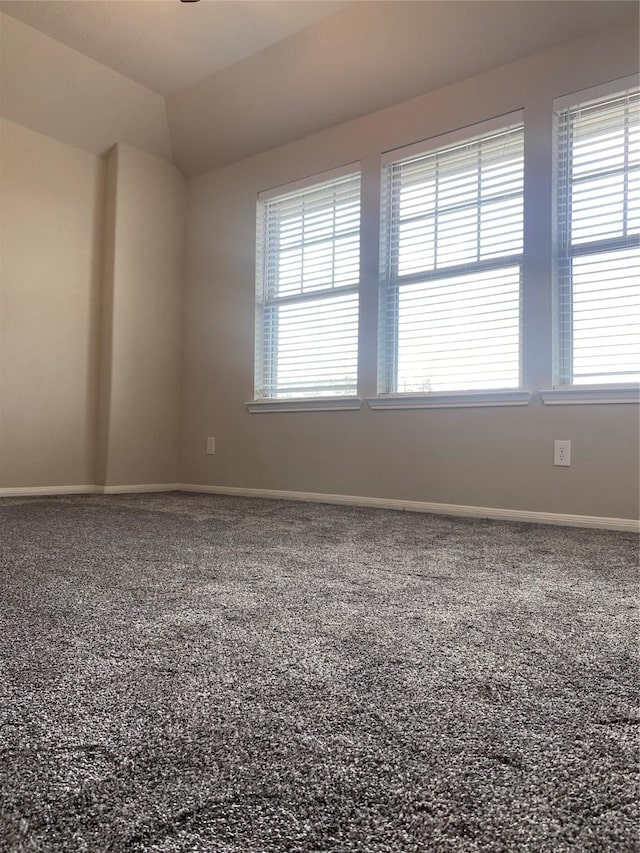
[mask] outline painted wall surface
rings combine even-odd
[[[94,453],[96,422],[99,300],[101,269],[102,215],[104,162],[99,158],[2,119],[1,126],[0,188],[0,486],[25,486],[85,484],[94,483]]]
[[[172,165],[144,152],[125,145],[118,145],[109,153],[107,170],[103,305],[97,484],[105,485],[176,483],[181,400],[182,322],[186,188],[184,180]]]
[[[0,14],[0,78],[2,82],[0,104],[1,114],[7,119],[94,154],[104,154],[114,143],[123,142],[168,159],[172,156],[164,97],[7,15]]]
[[[535,393],[552,384],[552,99],[634,73],[638,67],[637,33],[616,28],[501,67],[449,87],[275,149],[195,179],[189,184],[187,297],[186,302],[181,481],[187,483],[355,495],[561,513],[630,518],[638,516],[638,407],[634,405],[545,407]],[[250,415],[243,404],[253,396],[256,193],[354,161],[361,161],[363,181],[360,395],[375,395],[380,153],[523,108],[525,112],[525,231],[523,384],[534,393],[529,407],[372,412],[365,404],[360,411]],[[572,440],[572,467],[558,468],[552,465],[553,440],[557,438]],[[205,456],[205,436],[216,436],[216,455]]]

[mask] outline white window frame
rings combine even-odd
[[[376,397],[366,398],[370,408],[384,410],[393,409],[426,408],[517,406],[527,405],[531,396],[530,392],[522,389],[522,279],[524,250],[512,259],[520,268],[519,349],[519,387],[511,389],[489,390],[468,390],[444,392],[416,392],[404,393],[387,390],[392,383],[389,378],[390,360],[388,349],[391,344],[389,339],[390,333],[384,330],[389,318],[388,297],[390,287],[398,287],[389,281],[389,223],[383,202],[382,209],[380,252],[379,351],[378,368],[378,392]],[[384,187],[385,170],[392,164],[455,146],[512,126],[524,125],[524,110],[518,110],[420,142],[385,152],[381,160]],[[457,276],[486,269],[500,268],[506,265],[505,257],[495,261],[475,262],[458,266],[443,275]]]
[[[344,177],[357,175],[362,180],[361,163],[357,161],[286,184],[268,189],[258,194],[256,225],[257,240],[256,259],[255,371],[254,399],[245,404],[250,413],[270,412],[295,412],[335,410],[359,410],[363,402],[357,395],[283,397],[260,397],[257,391],[264,383],[265,356],[264,343],[269,337],[266,329],[264,287],[266,263],[267,259],[264,232],[266,224],[266,202],[272,199],[282,197],[319,186]],[[353,285],[323,290],[272,300],[271,303],[303,304],[311,299],[316,300],[339,292],[346,295],[353,294],[359,297],[360,281]]]
[[[562,380],[567,370],[561,369],[561,365],[571,359],[571,341],[568,335],[563,335],[561,327],[562,304],[566,304],[568,294],[559,269],[564,247],[560,230],[562,225],[559,208],[564,188],[560,186],[559,164],[560,146],[558,127],[560,113],[578,105],[615,96],[640,85],[640,75],[636,74],[601,85],[569,94],[556,99],[553,103],[554,119],[553,127],[554,135],[553,223],[554,237],[553,259],[554,277],[553,283],[554,299],[553,326],[553,388],[539,391],[542,400],[547,405],[616,404],[640,403],[640,384],[635,382],[578,384]],[[628,237],[607,239],[606,248],[616,249],[628,245]],[[569,258],[589,252],[589,243],[572,252],[568,251]]]

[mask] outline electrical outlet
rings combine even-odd
[[[554,440],[554,466],[564,466],[569,467],[571,464],[571,440]]]
[[[207,437],[206,442],[206,455],[213,455],[215,452],[215,437]]]

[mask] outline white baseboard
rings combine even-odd
[[[86,485],[63,486],[19,487],[0,488],[0,497],[71,495],[76,494],[116,494],[182,491],[199,493],[334,504],[477,518],[625,531],[640,533],[640,521],[633,519],[590,516],[472,506],[383,498],[305,492],[194,484],[173,484],[137,484],[110,486]]]
[[[16,497],[69,495],[76,494],[113,494],[136,493],[165,492],[174,491],[178,488],[176,483],[170,484],[140,484],[109,486],[91,485],[46,486],[30,487],[0,487],[0,497]]]
[[[310,502],[324,503],[458,516],[533,523],[640,532],[640,521],[634,519],[614,518],[494,508],[393,499],[290,491],[190,484],[178,484],[177,489],[181,491]]]
[[[87,484],[83,485],[49,486],[25,487],[0,487],[0,497],[39,496],[50,496],[80,494],[98,494],[102,493],[102,487],[95,485]]]
[[[111,494],[137,493],[168,492],[175,491],[179,488],[177,484],[174,483],[170,484],[135,484],[127,485],[105,486],[98,487],[101,491],[100,493],[108,495]]]

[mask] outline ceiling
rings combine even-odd
[[[177,0],[1,0],[0,10],[160,94],[167,95],[191,85],[293,34],[347,5],[337,0],[204,0],[198,3],[182,3]]]
[[[0,10],[164,97],[175,163],[186,176],[196,175],[402,101],[567,41],[619,25],[637,29],[639,4],[634,0],[354,0],[347,2],[304,0],[204,0],[194,4],[171,0],[0,0]]]

